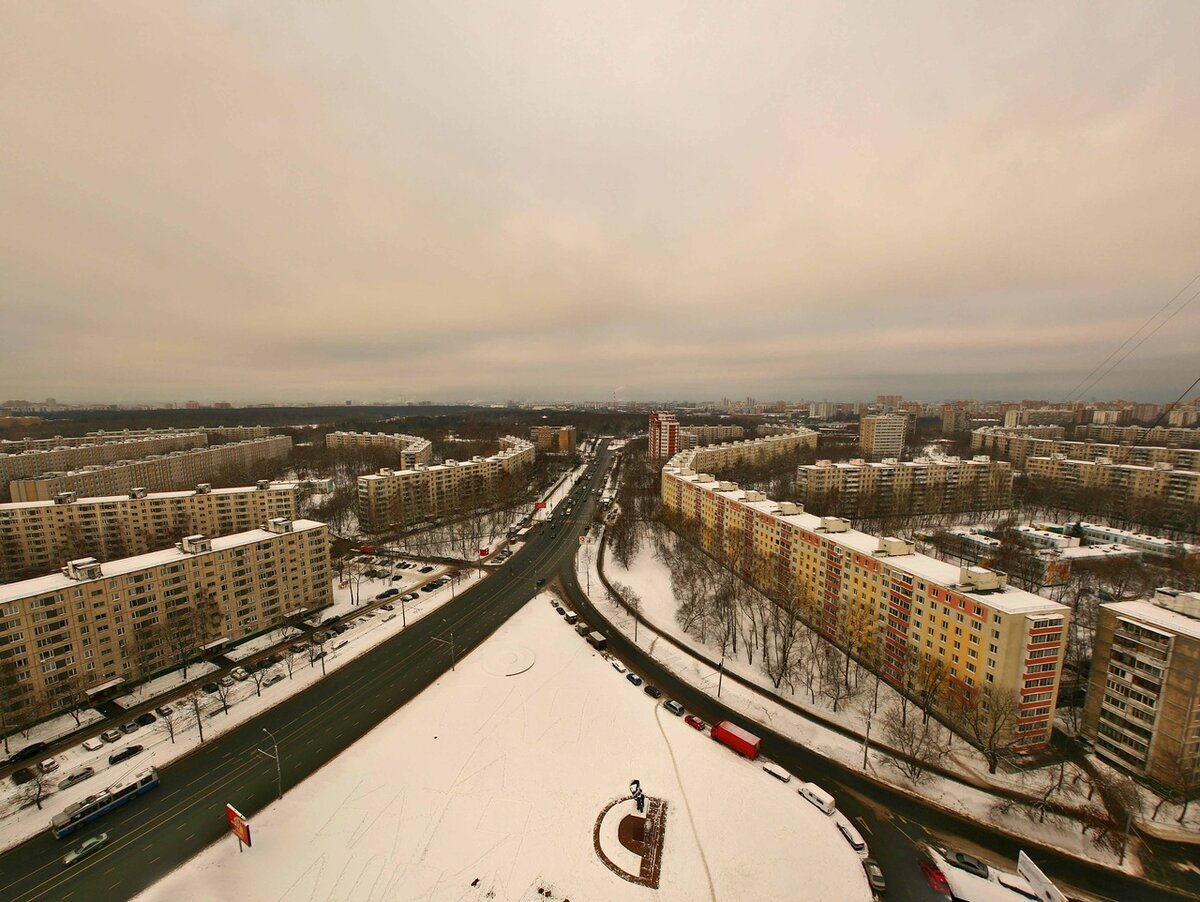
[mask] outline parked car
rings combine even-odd
[[[141,753],[145,748],[141,745],[130,745],[110,755],[109,760],[110,765],[114,765],[137,755]]]
[[[437,587],[432,584],[429,584],[421,588],[421,592],[429,593],[435,591]]]
[[[388,603],[381,606],[383,610],[389,611],[394,611],[395,607],[393,604]]]
[[[36,757],[48,747],[48,744],[44,742],[35,742],[23,748],[10,756],[9,763],[14,763]]]
[[[886,891],[886,881],[879,865],[874,859],[867,859],[863,861],[863,866],[871,889],[877,893],[882,893]]]
[[[58,789],[63,790],[95,775],[95,769],[89,766],[78,768],[65,774],[58,784]]]
[[[246,681],[249,677],[249,672],[244,668],[240,666],[233,669],[230,674],[233,679],[239,681]]]
[[[155,722],[157,718],[152,713],[146,712],[136,717],[136,722],[141,726],[147,726]]]
[[[289,648],[291,652],[298,654],[304,651],[309,647],[309,643],[306,641],[298,641],[290,645]]]
[[[419,573],[428,573],[432,572],[435,568],[431,566],[425,566],[420,568]]]
[[[663,692],[657,687],[649,684],[644,687],[644,693],[656,699],[661,698]]]
[[[640,676],[635,673],[630,672],[626,675],[626,679],[635,686],[641,686],[643,681]]]
[[[108,743],[119,741],[123,736],[120,730],[114,729],[104,731],[101,735],[101,739]]]
[[[127,735],[137,731],[139,728],[139,724],[135,721],[129,721],[120,725],[120,729],[122,733]]]
[[[662,704],[664,708],[676,716],[684,716],[684,708],[680,703],[672,699],[669,699]]]
[[[276,672],[268,675],[263,682],[264,687],[273,685],[283,680],[284,678],[283,674]]]
[[[62,860],[63,866],[70,866],[97,851],[107,844],[109,837],[109,833],[101,833],[84,841],[81,845],[70,851]]]
[[[561,616],[565,616],[566,610],[561,606],[556,606],[556,613]]]
[[[157,707],[155,710],[158,715],[164,717],[170,716],[173,712],[172,706],[165,704]]]
[[[87,751],[96,751],[102,749],[104,746],[104,741],[98,737],[93,737],[83,742],[82,747]]]
[[[235,682],[231,675],[225,675],[220,678],[219,682],[220,686],[227,688],[232,687]]]
[[[399,594],[399,590],[395,588],[390,588],[374,596],[376,600],[384,600]]]
[[[611,663],[613,668],[619,673],[625,673],[626,669],[625,665],[620,661],[614,659]]]
[[[703,731],[707,726],[706,722],[694,715],[687,715],[685,718],[685,723],[699,731]]]
[[[981,878],[987,879],[989,874],[988,866],[978,858],[970,854],[957,851],[948,850],[942,854],[948,863]]]
[[[11,775],[11,779],[15,785],[20,785],[30,782],[35,776],[34,770],[28,767],[24,767],[14,771]]]

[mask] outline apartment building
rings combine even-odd
[[[1084,438],[1102,442],[1111,442],[1121,444],[1148,444],[1152,445],[1173,444],[1187,448],[1200,448],[1200,429],[1177,427],[1157,427],[1151,428],[1136,426],[1102,426],[1092,425],[1077,430],[1077,435]]]
[[[1014,749],[1031,750],[1045,746],[1050,739],[1070,611],[1066,607],[1008,585],[1005,575],[978,567],[958,567],[915,552],[912,545],[899,539],[873,536],[851,529],[848,520],[805,513],[801,505],[773,500],[700,471],[715,463],[704,448],[679,454],[662,470],[662,500],[665,508],[697,533],[702,543],[768,595],[784,591],[811,599],[811,624],[827,638],[842,645],[880,648],[881,675],[895,685],[911,687],[914,670],[922,660],[944,668],[951,691],[946,698],[968,696],[988,690],[1013,696],[1018,707],[1011,733]]]
[[[243,441],[251,439],[266,438],[271,435],[271,427],[263,426],[221,426],[219,427],[200,427],[207,437],[210,443],[221,443]]]
[[[291,452],[292,440],[286,436],[267,437],[146,457],[136,460],[119,460],[112,464],[93,466],[67,472],[50,472],[34,477],[12,481],[8,487],[13,501],[49,501],[64,492],[73,492],[78,498],[125,494],[138,487],[159,491],[180,490],[205,482],[212,482],[224,471],[235,469],[253,469],[267,463],[285,461]]]
[[[398,456],[398,463],[402,469],[410,469],[430,464],[432,460],[432,445],[429,440],[419,436],[400,434],[366,433],[338,431],[326,434],[326,447],[331,449],[380,448],[395,452]]]
[[[1023,469],[1029,457],[1058,455],[1077,460],[1093,460],[1104,457],[1115,462],[1147,466],[1166,464],[1179,469],[1200,469],[1200,449],[1145,444],[1104,443],[1092,440],[1084,441],[1067,441],[1058,436],[1031,435],[1032,429],[1013,430],[984,428],[972,432],[972,448],[1010,460],[1017,469]]]
[[[521,472],[533,464],[536,448],[531,442],[512,436],[500,439],[501,451],[489,457],[476,457],[466,461],[446,460],[443,464],[404,470],[383,469],[377,474],[359,477],[357,481],[357,508],[360,528],[367,532],[377,532],[390,528],[412,525],[451,513],[472,509],[487,503],[492,494],[504,491],[506,482],[518,477]]]
[[[884,415],[865,415],[860,418],[860,438],[859,443],[865,457],[870,460],[877,461],[889,458],[899,458],[903,455],[907,425],[906,415],[886,414]]]
[[[680,426],[680,435],[688,438],[691,447],[695,447],[731,441],[739,440],[745,437],[745,428],[738,425],[717,425]]]
[[[577,439],[575,426],[549,426],[544,425],[531,428],[530,439],[539,450],[545,452],[561,452],[570,454],[575,452]]]
[[[1174,516],[1183,515],[1200,507],[1200,471],[1176,469],[1168,463],[1158,463],[1152,466],[1116,463],[1102,456],[1093,460],[1073,460],[1058,453],[1045,457],[1029,457],[1024,468],[1029,479],[1053,488],[1057,505],[1070,507],[1083,500],[1088,492],[1114,493],[1114,505],[1128,509],[1147,503],[1160,505],[1163,513]]]
[[[69,491],[50,501],[0,503],[0,583],[54,570],[70,559],[88,557],[105,560],[138,555],[169,545],[186,535],[201,534],[212,537],[248,531],[277,518],[297,520],[302,489],[299,483],[263,481],[254,486],[212,489],[206,482],[189,491],[150,493],[140,487],[120,496],[79,498]]]
[[[675,415],[668,411],[650,412],[648,425],[649,443],[649,457],[651,461],[664,461],[674,456],[680,448],[679,431],[679,424]]]
[[[1174,787],[1189,782],[1195,787],[1200,769],[1200,593],[1182,593],[1172,589],[1158,589],[1152,599],[1100,604],[1082,731],[1093,741],[1097,754],[1122,767]]]
[[[317,610],[332,603],[329,527],[316,521],[275,519],[267,527],[224,537],[187,536],[173,548],[102,563],[89,558],[70,561],[60,573],[0,586],[0,667],[9,671],[14,689],[6,698],[17,720],[31,717],[75,704],[81,697],[148,676],[264,631],[289,615]]]
[[[796,500],[809,509],[848,518],[952,512],[997,510],[1011,506],[1013,477],[1011,464],[980,455],[966,461],[957,457],[919,458],[906,463],[891,458],[875,464],[858,458],[843,464],[824,460],[798,467]]]
[[[83,443],[47,449],[30,449],[11,454],[0,454],[0,501],[12,499],[10,484],[15,481],[31,479],[45,473],[104,465],[137,457],[206,447],[208,439],[203,432],[197,432],[160,434],[111,442]]]
[[[1048,408],[1027,409],[1020,408],[1006,411],[1004,423],[1005,427],[1015,427],[1049,425],[1070,426],[1076,422],[1076,412],[1070,409]]]

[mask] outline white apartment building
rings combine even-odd
[[[381,448],[396,452],[401,469],[411,469],[432,463],[432,443],[423,437],[403,434],[369,433],[339,431],[326,434],[326,447],[332,449],[369,448]]]

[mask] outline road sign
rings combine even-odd
[[[250,824],[239,811],[238,812],[232,805],[226,804],[226,811],[227,819],[229,823],[231,831],[238,837],[240,843],[248,847],[252,846]]]

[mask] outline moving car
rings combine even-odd
[[[35,742],[23,748],[10,756],[9,763],[14,763],[38,756],[44,750],[49,746],[44,742]]]
[[[137,755],[141,753],[145,748],[141,745],[131,745],[114,753],[109,756],[109,761],[110,765],[114,765]]]
[[[988,866],[975,856],[962,852],[947,850],[942,854],[946,861],[950,864],[976,876],[987,879],[989,874]]]
[[[109,833],[101,833],[84,841],[82,844],[71,851],[63,858],[62,862],[64,866],[70,866],[82,859],[87,857],[102,848],[109,840]]]
[[[612,663],[612,667],[619,673],[625,673],[626,669],[625,665],[621,661],[613,660]]]
[[[687,715],[685,718],[685,723],[699,731],[706,729],[707,725],[702,719],[694,715]]]

